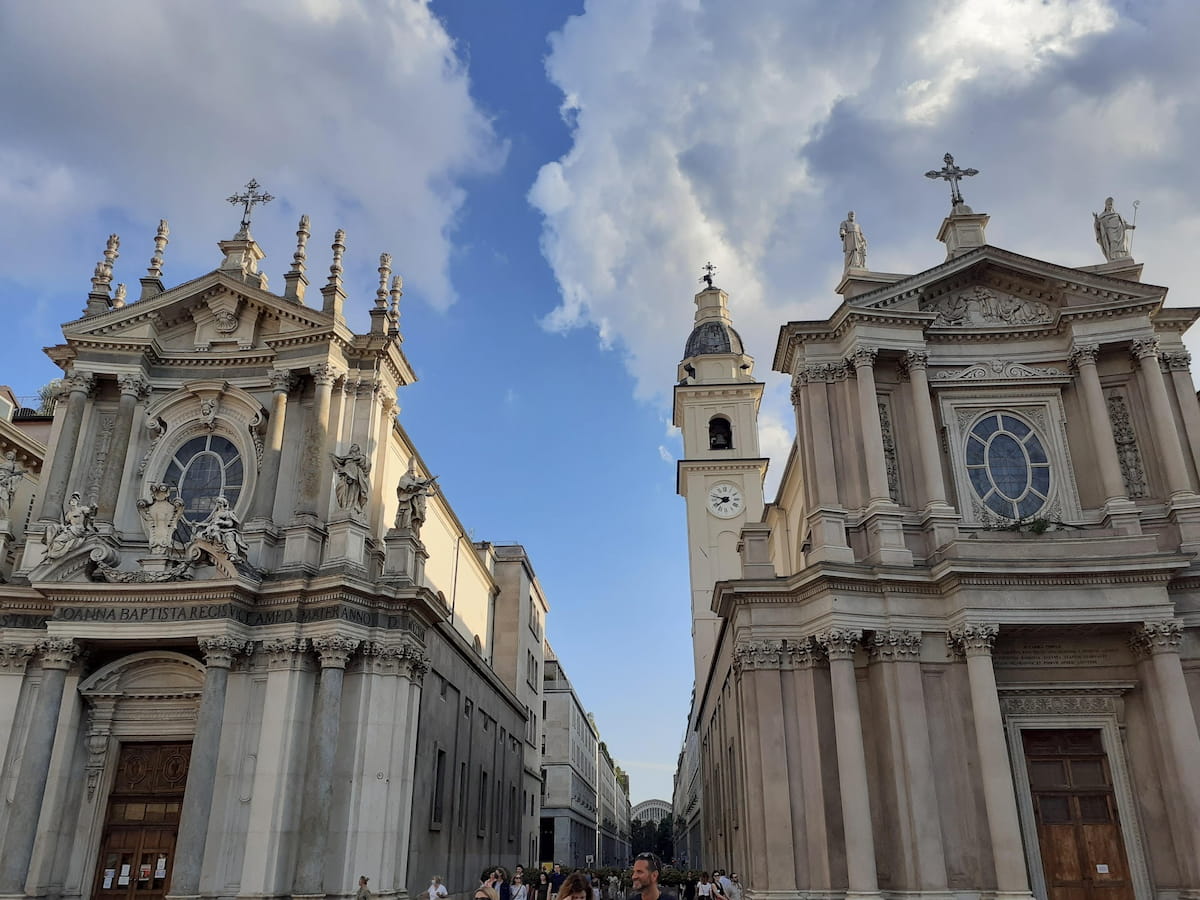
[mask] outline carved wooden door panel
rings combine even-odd
[[[1135,900],[1115,802],[1109,765],[1098,729],[1022,730],[1022,734],[1049,900]]]
[[[190,742],[171,743],[131,743],[122,745],[115,782],[110,795],[93,896],[102,900],[161,900],[169,890],[175,845],[191,750]]]

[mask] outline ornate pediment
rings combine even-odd
[[[922,299],[918,305],[921,310],[938,314],[931,327],[978,328],[1028,327],[1051,324],[1055,316],[1055,307],[1045,301],[1004,292],[991,287],[976,285],[949,292],[933,298]]]
[[[929,380],[941,383],[977,383],[989,381],[1069,379],[1069,373],[1056,367],[1037,367],[1018,362],[994,359],[971,364],[958,369],[940,368],[930,371]]]

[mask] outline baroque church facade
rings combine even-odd
[[[435,872],[456,892],[472,889],[483,865],[534,860],[540,815],[539,727],[546,600],[523,548],[473,542],[397,418],[397,392],[415,380],[400,334],[401,284],[383,255],[366,333],[350,329],[343,273],[344,232],[335,234],[329,277],[319,291],[307,291],[308,217],[301,219],[293,262],[280,294],[268,290],[246,208],[241,230],[219,246],[224,259],[215,271],[169,289],[163,284],[164,221],[137,301],[111,282],[120,243],[114,234],[95,271],[83,316],[63,326],[64,342],[47,351],[64,372],[53,417],[0,421],[0,799],[0,895],[111,898],[352,896],[361,874],[383,898],[421,893]]]
[[[1165,306],[1166,289],[1142,280],[1142,266],[1129,257],[1127,228],[1109,202],[1095,224],[1106,262],[1073,269],[987,245],[987,216],[970,210],[954,183],[952,210],[940,229],[946,261],[912,276],[867,270],[864,241],[852,214],[842,228],[847,259],[838,308],[825,320],[789,322],[781,328],[772,368],[791,377],[796,434],[775,501],[764,502],[755,422],[762,390],[718,287],[702,290],[675,391],[675,419],[685,442],[678,485],[687,505],[697,682],[674,801],[680,843],[693,861],[738,872],[753,897],[915,897],[1169,900],[1200,897],[1200,568],[1200,410],[1182,338],[1200,309]]]

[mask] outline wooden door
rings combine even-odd
[[[116,778],[109,800],[93,897],[103,900],[161,900],[169,890],[175,845],[191,750],[191,743],[132,743],[122,745]]]
[[[1064,730],[1022,730],[1022,735],[1034,805],[1040,849],[1049,900],[1135,900],[1116,806],[1109,765],[1098,729],[1068,729]]]

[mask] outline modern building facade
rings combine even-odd
[[[752,896],[1138,898],[1200,897],[1200,738],[1196,725],[1200,696],[1200,410],[1182,337],[1200,310],[1166,306],[1166,289],[1142,280],[1142,269],[1116,241],[1102,242],[1107,261],[1073,269],[987,245],[987,216],[975,213],[958,196],[938,235],[947,248],[945,261],[913,276],[874,272],[848,261],[837,307],[825,320],[789,322],[780,331],[773,368],[791,377],[797,434],[775,502],[764,504],[755,435],[756,387],[719,288],[703,290],[676,389],[676,420],[684,432],[678,484],[687,504],[693,568],[698,674],[692,721],[699,757],[703,860],[738,870]],[[676,810],[692,789],[677,782]]]
[[[396,392],[414,381],[399,328],[400,285],[383,255],[365,333],[347,324],[343,232],[334,235],[328,279],[319,291],[308,291],[306,216],[282,292],[268,291],[261,250],[244,219],[215,271],[171,288],[163,283],[164,221],[136,302],[112,278],[120,241],[110,237],[80,317],[63,326],[63,343],[47,351],[65,373],[52,420],[0,419],[3,503],[0,513],[0,779],[0,895],[105,898],[351,896],[362,873],[383,898],[423,891],[434,868],[456,892],[470,890],[484,864],[526,862],[539,818],[534,710],[541,685],[514,656],[539,647],[547,607],[520,548],[475,546],[396,416]]]

